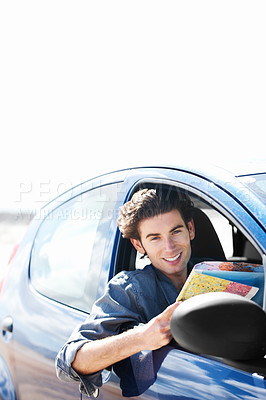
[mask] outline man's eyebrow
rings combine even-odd
[[[182,224],[180,224],[174,227],[174,228],[169,231],[172,232],[176,230],[184,227],[184,225]]]
[[[146,235],[146,239],[150,237],[153,237],[161,235],[158,233],[150,233]]]
[[[176,230],[184,227],[184,225],[182,224],[180,224],[176,226],[171,229],[170,232],[171,233]],[[161,234],[159,233],[150,233],[146,235],[146,239],[150,237],[160,236],[159,235]]]

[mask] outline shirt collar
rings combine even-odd
[[[153,268],[155,275],[157,279],[157,283],[160,288],[161,289],[166,300],[169,305],[175,302],[177,297],[179,293],[170,279],[159,270],[151,264],[152,269]],[[191,272],[193,268],[193,263],[189,262],[187,266],[187,274],[188,276]]]

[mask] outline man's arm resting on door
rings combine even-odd
[[[140,326],[117,335],[85,343],[78,351],[72,364],[72,368],[78,373],[85,375],[94,373],[106,368],[111,365],[143,350],[155,350],[167,344],[171,341],[172,337],[170,329],[170,320],[173,313],[179,303],[174,303],[168,307],[160,314],[146,324]]]

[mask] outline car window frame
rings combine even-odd
[[[266,256],[256,239],[256,235],[253,235],[241,219],[242,212],[245,212],[247,217],[257,231],[262,229],[258,223],[241,203],[237,202],[236,199],[221,187],[199,176],[191,175],[189,173],[182,171],[174,171],[174,170],[162,177],[150,176],[148,174],[139,178],[132,176],[131,179],[134,179],[124,199],[124,203],[129,200],[138,188],[147,185],[165,185],[177,187],[187,192],[190,192],[196,196],[201,198],[235,225],[246,237],[260,254],[264,268],[265,274],[265,284],[263,308],[266,312]],[[121,238],[122,238],[120,233],[116,248],[115,261],[114,260],[115,266],[114,271],[116,271]],[[232,212],[226,205],[228,201],[234,205],[235,216]],[[180,175],[184,178],[182,182],[180,178]]]
[[[211,195],[207,195],[203,190],[190,184],[176,180],[164,178],[144,178],[138,180],[131,188],[127,196],[128,199],[132,197],[133,193],[136,191],[136,187],[147,184],[153,184],[157,185],[160,184],[178,187],[186,191],[190,192],[199,197],[200,197],[218,211],[225,217],[229,220],[239,229],[243,232],[244,230],[246,236],[262,256],[265,255],[264,253],[251,233],[244,224],[235,217],[229,209],[225,207],[224,203],[219,199],[215,196]],[[243,210],[245,209],[235,200],[236,199],[227,193],[220,187],[211,182],[207,182],[208,186],[214,191],[218,191],[226,196],[230,196],[230,201],[235,202],[233,203]],[[258,227],[257,221],[253,218],[248,214],[257,225]],[[204,179],[199,178],[202,182],[206,182]]]

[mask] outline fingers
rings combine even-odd
[[[145,329],[145,333],[144,337],[148,344],[148,350],[154,350],[166,345],[171,341],[172,337],[170,327],[170,320],[173,313],[180,303],[174,303],[166,308],[162,313],[155,317],[146,324],[143,329]]]
[[[163,320],[167,321],[171,319],[172,315],[175,310],[179,305],[182,302],[178,302],[174,303],[169,306],[160,314],[160,318]]]

